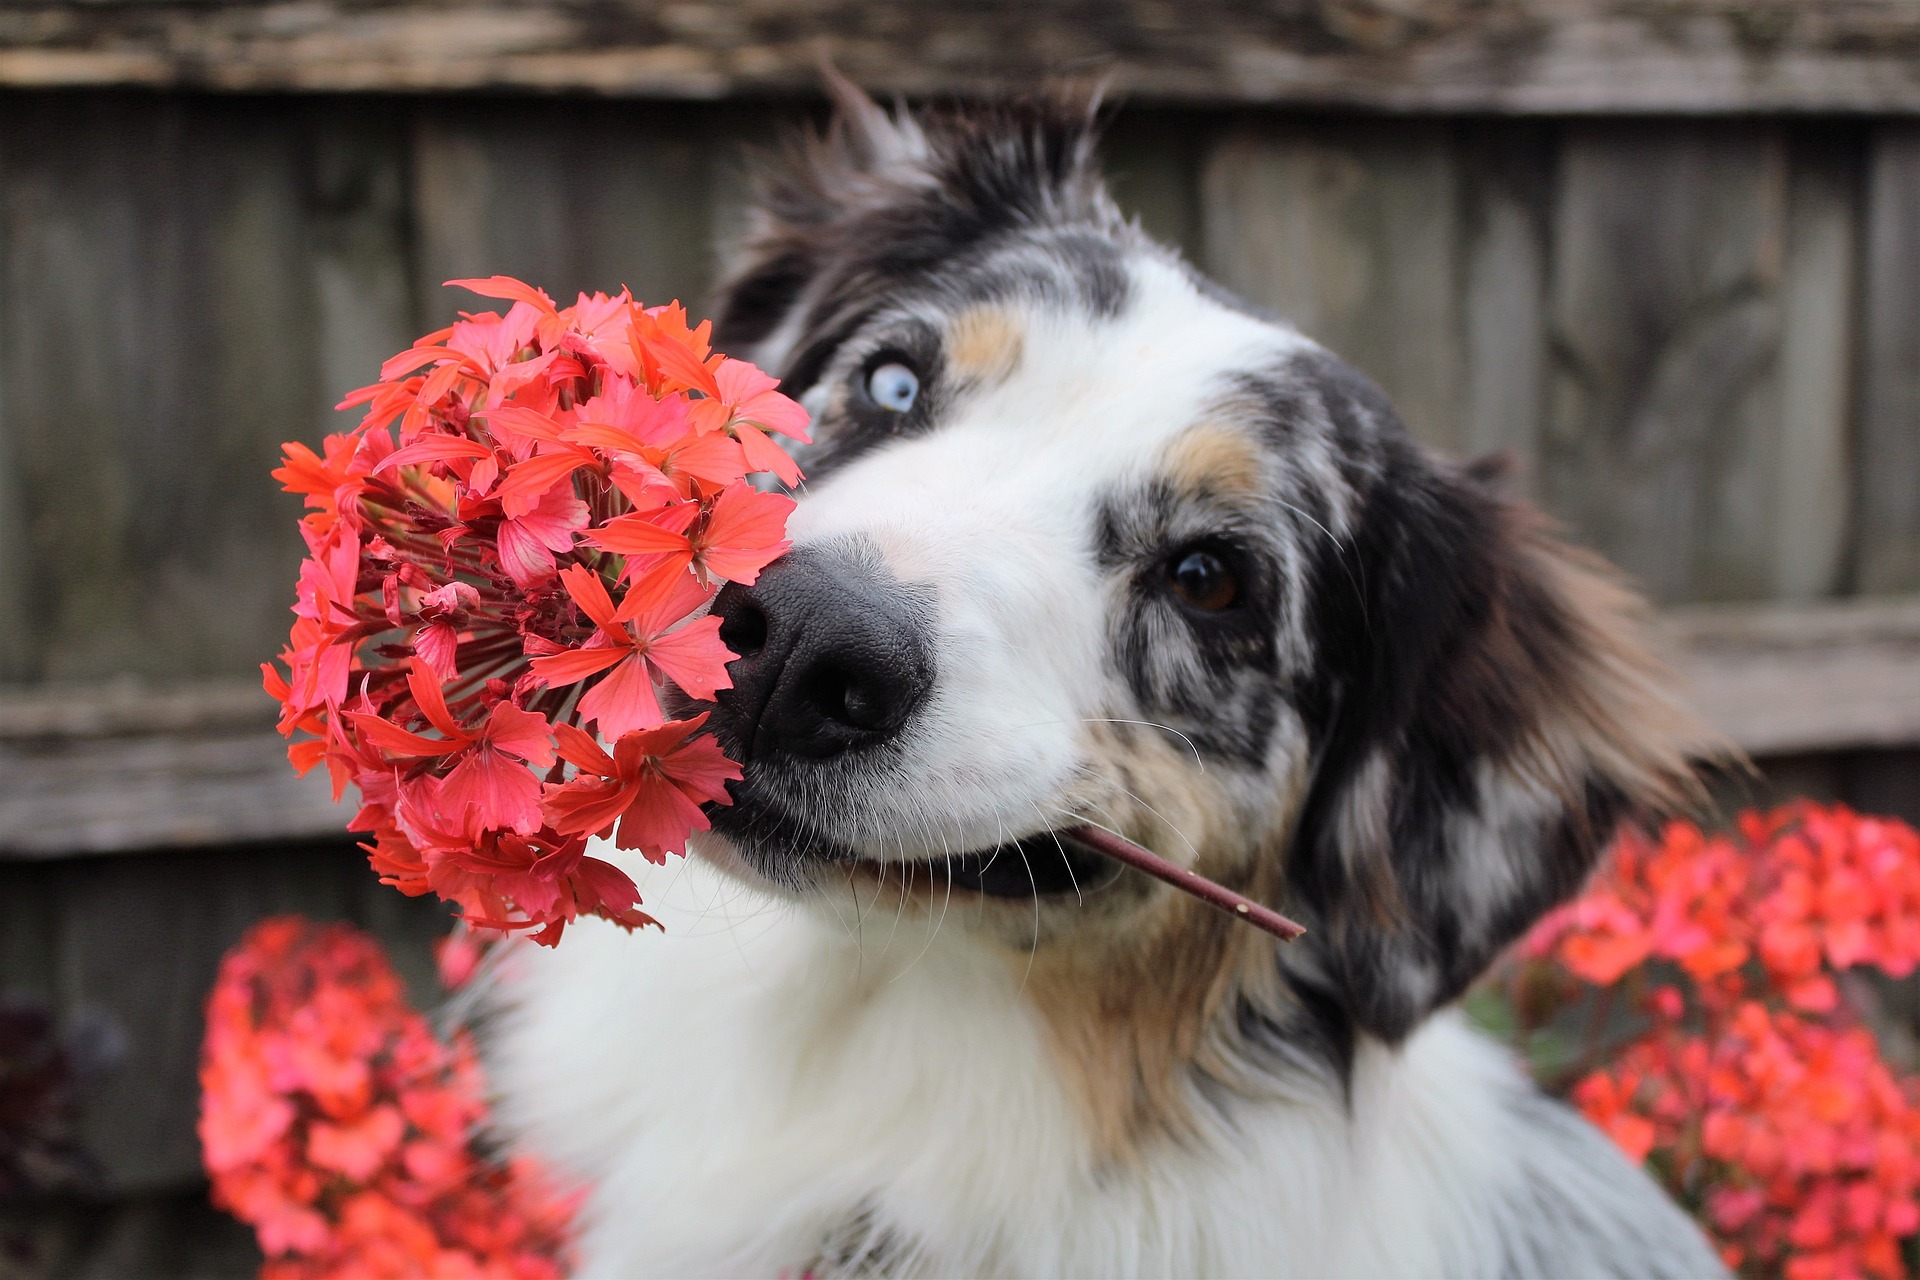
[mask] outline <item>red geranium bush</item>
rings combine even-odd
[[[658,863],[708,824],[702,807],[729,803],[725,784],[740,774],[703,729],[704,715],[671,718],[662,707],[667,685],[701,701],[728,687],[728,652],[706,607],[722,581],[749,582],[784,550],[790,498],[754,488],[748,475],[765,472],[791,486],[801,473],[771,435],[806,440],[807,415],[755,367],[710,351],[707,323],[691,328],[679,304],[647,309],[626,295],[584,295],[566,309],[520,281],[499,277],[451,282],[513,304],[505,313],[471,313],[386,362],[378,382],[352,394],[340,407],[367,406],[357,429],[327,437],[320,452],[289,442],[277,479],[307,501],[294,624],[279,667],[263,668],[297,769],[326,765],[337,798],[351,782],[363,801],[351,829],[366,833],[374,869],[406,894],[439,894],[477,928],[525,931],[549,946],[582,914],[633,927],[650,924],[629,876],[585,851],[597,833]]]
[[[1538,924],[1501,980],[1524,1043],[1576,1022],[1570,1099],[1699,1215],[1730,1265],[1745,1273],[1805,1279],[1906,1274],[1904,1248],[1920,1229],[1920,1077],[1887,1061],[1869,1018],[1876,1003],[1869,975],[1905,978],[1920,964],[1920,835],[1902,822],[1799,802],[1768,813],[1744,813],[1733,831],[1713,835],[1688,822],[1670,823],[1656,840],[1632,831],[1621,836],[1588,892]]]
[[[263,1280],[303,1280],[350,1276],[510,1277],[514,1280],[553,1280],[567,1271],[576,1195],[560,1191],[533,1161],[490,1159],[473,1136],[487,1109],[473,1048],[463,1036],[444,1044],[406,1003],[403,988],[377,943],[345,924],[317,925],[291,916],[258,924],[224,959],[210,1001],[201,1068],[200,1138],[216,1204],[253,1225],[266,1258]]]

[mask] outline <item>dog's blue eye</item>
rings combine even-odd
[[[870,398],[878,405],[891,411],[904,414],[911,410],[916,400],[920,384],[917,374],[903,363],[888,362],[877,367],[869,374],[867,388]]]

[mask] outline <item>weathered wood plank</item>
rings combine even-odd
[[[1547,215],[1555,138],[1549,126],[1502,122],[1465,128],[1458,155],[1462,170],[1463,334],[1463,384],[1457,446],[1468,456],[1505,451],[1517,461],[1514,490],[1531,497],[1537,492],[1540,439],[1544,420],[1547,359],[1546,317]]]
[[[314,837],[343,833],[354,805],[334,805],[322,772],[296,778],[286,762],[284,743],[271,729],[180,733],[0,744],[0,860],[63,857],[78,853],[214,845],[262,839]]]
[[[1461,424],[1461,348],[1458,201],[1459,172],[1446,126],[1429,122],[1394,122],[1313,126],[1297,122],[1237,126],[1222,137],[1206,156],[1202,182],[1206,268],[1227,286],[1281,315],[1381,383],[1415,435],[1457,454],[1468,446]]]
[[[1661,617],[1695,701],[1711,721],[1751,755],[1775,755],[1865,747],[1911,746],[1920,741],[1920,600],[1907,598],[1833,603],[1814,608],[1774,605],[1700,606],[1668,611]]]
[[[85,1009],[108,1021],[125,1043],[124,1063],[81,1106],[82,1145],[101,1163],[116,1194],[140,1194],[198,1181],[199,1160],[194,1130],[203,1005],[222,954],[257,919],[286,911],[323,919],[343,918],[374,926],[413,983],[416,1002],[434,999],[428,945],[448,927],[441,907],[378,887],[360,852],[336,840],[325,845],[228,847],[125,858],[76,859],[56,865],[0,863],[0,933],[32,927],[27,912],[45,912],[52,938],[47,988],[56,1012],[65,1018]],[[393,901],[370,913],[368,884]]]
[[[859,82],[885,92],[928,93],[1016,88],[1058,72],[1111,73],[1121,90],[1160,100],[1336,105],[1395,110],[1578,112],[1920,111],[1920,11],[1900,0],[1490,0],[1470,5],[1448,0],[1342,0],[1287,4],[994,0],[896,5],[880,0],[649,0],[612,7],[587,0],[470,0],[462,5],[405,0],[277,0],[267,3],[144,2],[69,5],[40,2],[0,9],[0,84],[31,86],[123,85],[343,92],[510,89],[701,98],[814,90],[819,57],[828,55]]]
[[[231,844],[270,839],[341,838],[354,809],[353,795],[336,805],[322,770],[297,778],[286,760],[285,743],[273,729],[275,705],[256,685],[213,681],[155,688],[124,680],[83,687],[61,685],[0,695],[0,860],[33,860],[99,852]]]
[[[316,438],[338,394],[373,374],[378,356],[410,338],[411,319],[392,304],[404,282],[405,211],[395,200],[402,157],[390,147],[383,177],[341,157],[364,143],[335,137],[299,103],[95,95],[12,97],[0,102],[0,432],[6,440],[0,540],[15,548],[3,592],[13,631],[0,645],[0,680],[87,680],[118,671],[171,680],[245,673],[278,646],[300,546],[292,518],[299,508],[266,478],[286,437]],[[348,133],[365,134],[351,110],[333,112]],[[386,243],[371,254],[355,242],[370,235]]]
[[[1883,124],[1875,129],[1870,146],[1863,285],[1862,375],[1855,541],[1855,586],[1864,592],[1920,589],[1920,285],[1920,133],[1920,129]]]
[[[1772,597],[1784,600],[1811,600],[1837,592],[1843,584],[1851,491],[1851,422],[1856,288],[1858,159],[1857,130],[1827,125],[1806,130],[1793,145],[1779,371],[1778,442],[1773,493]]]
[[[678,299],[699,308],[713,281],[716,215],[724,168],[736,160],[745,138],[768,135],[775,112],[750,125],[730,113],[661,104],[521,103],[508,113],[493,105],[430,106],[419,111],[413,135],[413,205],[419,229],[419,264],[415,279],[416,306],[433,326],[444,322],[456,308],[474,308],[472,296],[440,287],[446,279],[504,273],[525,279],[568,301],[579,290],[613,291],[624,284],[648,304]]]
[[[1552,363],[1540,482],[1545,505],[1641,582],[1661,602],[1763,598],[1772,590],[1778,431],[1777,373],[1789,182],[1785,131],[1770,125],[1585,125],[1568,127],[1556,183],[1549,312]]]

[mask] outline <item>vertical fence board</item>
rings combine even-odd
[[[1854,533],[1857,589],[1867,593],[1920,590],[1920,128],[1907,124],[1882,124],[1875,128],[1870,148],[1863,275],[1862,398],[1860,415],[1857,524]]]
[[[1461,146],[1464,364],[1459,447],[1471,456],[1504,450],[1517,460],[1514,491],[1531,494],[1537,487],[1538,454],[1544,411],[1546,352],[1544,313],[1547,259],[1545,214],[1552,160],[1552,136],[1545,126],[1504,124],[1477,126],[1466,133]]]
[[[624,284],[648,304],[679,298],[692,307],[700,306],[713,282],[716,205],[740,135],[724,117],[652,104],[581,103],[518,103],[510,110],[440,105],[421,107],[413,138],[414,205],[420,233],[420,268],[415,283],[417,304],[424,319],[436,327],[454,308],[474,305],[471,296],[442,290],[446,279],[500,273],[519,276],[566,302],[579,290],[612,291]]]
[[[13,532],[26,567],[6,592],[27,634],[0,645],[0,680],[91,680],[116,671],[165,680],[248,673],[284,632],[297,539],[293,505],[266,479],[285,437],[315,437],[339,392],[370,376],[370,354],[404,341],[411,323],[391,305],[404,286],[404,212],[396,205],[400,154],[349,180],[306,172],[319,147],[293,104],[169,98],[10,98],[0,148],[0,233],[6,294],[0,298],[0,421],[6,436]]]
[[[1782,599],[1811,599],[1837,592],[1844,577],[1851,463],[1849,420],[1853,368],[1853,304],[1855,283],[1857,162],[1850,134],[1831,127],[1809,131],[1795,141],[1790,189],[1779,374],[1779,450],[1775,468],[1772,595]]]
[[[309,414],[319,432],[342,429],[331,408],[347,391],[374,381],[381,363],[429,327],[415,313],[407,134],[392,103],[312,104],[304,114],[306,147],[302,165],[308,211],[307,231],[319,361],[318,378],[321,395]]]
[[[198,1178],[199,1160],[194,1130],[202,1010],[221,956],[254,921],[277,912],[298,912],[318,919],[347,918],[370,928],[386,942],[418,1002],[429,1002],[434,991],[427,944],[446,928],[444,913],[424,900],[410,900],[376,883],[359,852],[348,846],[285,846],[90,858],[51,864],[0,864],[0,931],[47,938],[43,977],[22,984],[49,997],[64,1018],[88,1009],[104,1016],[125,1036],[126,1060],[82,1106],[81,1138],[119,1193],[157,1192]]]
[[[1624,126],[1569,126],[1557,177],[1549,319],[1553,356],[1540,488],[1549,506],[1662,600],[1764,597],[1771,585],[1772,507],[1777,409],[1773,403],[1788,185],[1785,140],[1778,128],[1698,125]]]
[[[1104,136],[1100,153],[1116,202],[1129,214],[1137,217],[1149,235],[1177,248],[1196,263],[1205,255],[1199,197],[1200,162],[1210,130],[1205,120],[1186,116],[1122,114]]]
[[[1222,283],[1284,316],[1381,383],[1417,436],[1456,453],[1466,446],[1460,423],[1461,342],[1458,279],[1457,170],[1444,126],[1420,122],[1306,127],[1242,125],[1228,132],[1205,157],[1202,179],[1205,265]]]

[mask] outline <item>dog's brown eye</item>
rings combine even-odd
[[[1220,612],[1229,608],[1238,600],[1239,584],[1230,567],[1216,554],[1203,550],[1192,550],[1176,556],[1170,563],[1169,574],[1173,591],[1188,607],[1205,612]]]

